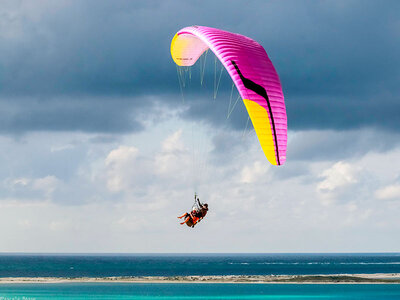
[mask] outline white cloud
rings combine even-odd
[[[32,181],[28,178],[16,178],[14,179],[7,179],[5,183],[12,188],[12,187],[25,186],[26,186]]]
[[[110,191],[117,192],[121,191],[129,187],[129,186],[134,179],[132,175],[137,167],[135,163],[138,156],[138,149],[134,147],[120,146],[120,147],[111,151],[106,158],[105,162],[107,169],[107,186]]]
[[[26,201],[30,199],[35,200],[51,200],[54,192],[60,186],[61,182],[59,179],[52,175],[43,177],[39,178],[29,178],[25,177],[13,178],[8,178],[4,180],[4,185],[5,189],[12,193],[23,196]]]
[[[55,176],[47,176],[45,177],[36,179],[32,181],[32,188],[36,190],[42,191],[47,198],[51,197],[54,192],[58,186],[59,186],[60,182]]]
[[[128,197],[135,197],[137,200],[139,195],[144,195],[149,192],[148,188],[153,189],[155,185],[160,185],[169,184],[182,186],[182,183],[188,180],[190,170],[190,156],[185,147],[182,137],[182,130],[179,130],[166,137],[162,142],[152,150],[145,153],[135,146],[121,146],[116,149],[110,151],[105,160],[106,185],[109,191],[114,192],[123,192]],[[98,174],[93,176],[95,178],[105,178],[101,174],[102,168],[96,170]]]
[[[168,153],[172,153],[181,152],[185,151],[184,145],[182,139],[182,129],[181,129],[168,136],[162,143],[162,148],[163,152]]]
[[[400,200],[400,185],[398,184],[394,184],[382,188],[376,191],[375,194],[376,198],[384,200],[391,199],[395,199]]]
[[[162,143],[161,152],[156,155],[155,160],[155,172],[161,174],[166,174],[169,176],[173,175],[180,171],[184,170],[183,166],[189,167],[189,153],[187,149],[186,149],[182,140],[182,131],[181,129],[168,136]]]
[[[267,172],[268,172],[269,166],[265,161],[255,161],[252,165],[244,167],[241,172],[241,177],[240,182],[245,183],[253,183],[261,179],[261,180],[266,178],[261,178],[266,176]]]
[[[289,153],[287,163],[281,167],[270,166],[264,156],[256,139],[247,139],[248,147],[245,153],[229,152],[224,160],[208,163],[208,174],[202,178],[204,183],[199,190],[201,199],[210,205],[210,213],[194,232],[178,223],[177,216],[190,208],[193,202],[193,189],[189,178],[192,171],[190,151],[186,150],[190,142],[190,133],[170,129],[187,128],[180,123],[169,127],[162,125],[157,139],[149,138],[153,133],[123,136],[118,142],[122,147],[114,143],[90,143],[92,135],[80,136],[81,143],[71,150],[51,152],[51,145],[69,143],[77,136],[65,134],[57,140],[35,135],[25,137],[23,142],[0,139],[5,151],[12,159],[0,155],[0,180],[3,184],[0,194],[0,237],[3,242],[0,251],[149,252],[192,252],[194,243],[198,252],[255,251],[262,252],[285,251],[355,251],[392,250],[400,245],[390,237],[400,229],[398,218],[400,206],[399,201],[375,201],[384,195],[396,195],[387,188],[394,185],[400,173],[400,167],[392,162],[400,160],[400,149],[383,152],[370,152],[348,162],[331,159],[315,161],[294,160]],[[74,164],[69,176],[63,176],[70,153],[74,153]],[[323,200],[331,200],[329,208],[323,206]],[[45,165],[52,155],[57,155],[51,164]],[[302,137],[307,140],[307,132],[302,132]],[[43,201],[24,201],[27,199],[40,199]],[[209,241],[198,245],[198,240]],[[326,235],[333,236],[327,241]],[[289,147],[297,147],[294,142]],[[184,244],[176,242],[184,239]],[[49,202],[46,193],[51,196]],[[375,237],[371,244],[371,236]]]
[[[122,146],[120,146],[120,147],[116,149],[111,151],[108,155],[106,159],[106,164],[109,165],[118,165],[119,167],[125,165],[136,158],[138,154],[138,149],[134,147]]]
[[[323,190],[332,191],[340,187],[358,182],[355,176],[356,171],[353,166],[347,163],[341,162],[337,162],[330,168],[322,172],[321,177],[325,179],[318,185],[318,190]]]

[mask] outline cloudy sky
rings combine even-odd
[[[400,1],[329,1],[245,1],[185,0],[163,1],[45,1],[3,0],[0,8],[0,252],[361,252],[400,251],[400,55]],[[208,53],[203,85],[200,85],[200,64],[193,66],[182,98],[175,65],[169,53],[171,39],[180,28],[192,25],[215,27],[249,36],[264,46],[281,77],[288,115],[289,139],[286,165],[279,167],[271,166],[264,156],[251,126],[246,127],[247,113],[240,101],[228,119],[231,83],[226,72],[222,73],[217,99],[213,100],[214,56]],[[209,216],[194,229],[180,226],[176,217],[191,208],[194,188],[210,206]]]

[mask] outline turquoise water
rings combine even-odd
[[[119,299],[144,299],[148,300],[155,299],[258,299],[371,299],[400,299],[400,285],[390,284],[312,284],[143,284],[121,283],[67,283],[63,284],[8,284],[0,285],[0,300],[22,300],[45,299]]]
[[[119,276],[154,276],[199,275],[258,275],[281,274],[344,274],[367,273],[400,273],[400,254],[396,253],[386,254],[199,254],[103,255],[89,255],[9,254],[0,254],[0,277],[96,277]],[[179,284],[121,283],[64,283],[62,284],[0,284],[0,300],[67,299],[208,299],[365,299],[400,299],[400,284],[253,284],[197,284],[183,283]]]

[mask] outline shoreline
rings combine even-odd
[[[375,274],[336,274],[324,275],[320,274],[312,275],[236,275],[192,276],[128,276],[106,277],[79,277],[75,278],[61,277],[6,277],[0,278],[0,284],[43,283],[43,284],[60,283],[200,283],[233,283],[237,284],[241,283],[246,284],[252,283],[263,284],[351,284],[400,284],[400,273],[379,273]]]

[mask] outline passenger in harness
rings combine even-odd
[[[181,219],[184,218],[184,221],[180,223],[182,225],[186,223],[186,225],[193,228],[194,226],[204,218],[208,211],[208,205],[209,204],[205,203],[204,204],[200,203],[199,199],[195,193],[195,204],[194,204],[191,212],[189,213],[185,213],[181,216],[177,217]]]

